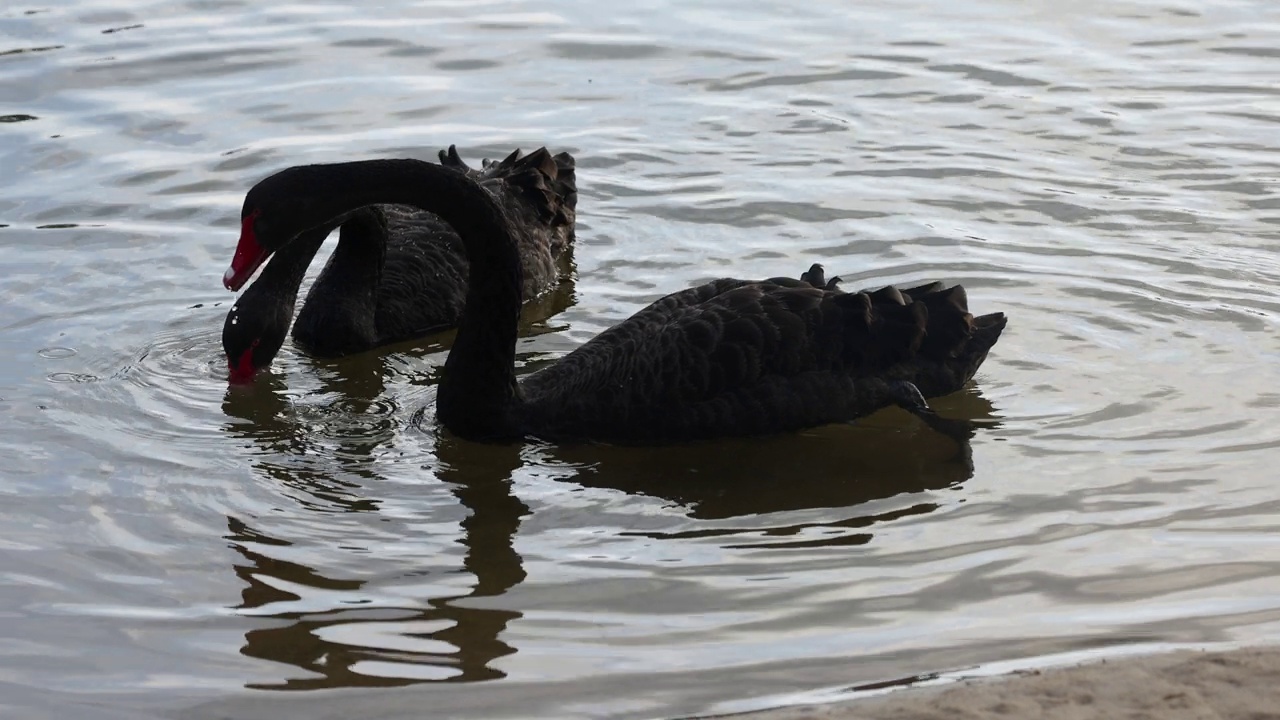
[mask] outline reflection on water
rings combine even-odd
[[[598,446],[551,446],[546,449],[547,458],[576,468],[575,482],[590,487],[605,487],[662,498],[687,507],[691,518],[720,519],[815,508],[846,508],[877,498],[956,486],[973,475],[971,444],[959,446],[948,437],[936,435],[905,413],[890,409],[855,427],[827,426],[796,435],[734,440],[668,448],[656,452],[650,449]],[[954,397],[948,408],[949,416],[970,419],[990,417],[994,408],[978,393],[964,392]]]
[[[527,577],[514,546],[522,519],[531,512],[514,490],[515,471],[530,461],[572,471],[572,484],[658,498],[681,507],[689,519],[720,520],[819,508],[840,510],[831,520],[750,528],[726,526],[689,531],[620,533],[669,542],[685,539],[750,536],[724,545],[730,549],[835,547],[866,544],[876,523],[931,512],[937,505],[926,501],[884,513],[863,514],[857,507],[875,499],[958,486],[973,475],[972,446],[931,432],[906,413],[889,410],[853,426],[820,428],[800,435],[702,443],[661,449],[582,445],[495,445],[465,442],[433,427],[420,410],[412,415],[407,427],[434,437],[434,473],[468,514],[460,521],[461,568],[472,577],[470,593],[407,597],[401,604],[373,603],[362,595],[364,580],[334,576],[271,552],[292,545],[240,518],[228,516],[229,540],[245,562],[235,564],[235,573],[245,585],[237,612],[287,623],[248,631],[242,653],[306,670],[307,676],[249,686],[264,689],[308,689],[490,680],[507,676],[494,661],[520,651],[500,637],[523,613],[467,604],[473,598],[501,597]],[[251,441],[258,449],[254,467],[313,511],[354,513],[379,512],[380,504],[370,493],[376,447],[390,445],[396,433],[395,404],[385,398],[384,359],[375,353],[310,367],[319,376],[327,421],[304,422],[279,377],[227,389],[223,404],[229,436]],[[993,407],[979,393],[966,391],[945,399],[948,416],[973,420],[992,417]],[[359,480],[347,483],[334,474],[335,464]],[[793,539],[817,530],[819,539]]]
[[[513,550],[513,539],[527,508],[510,491],[509,471],[520,461],[517,449],[503,447],[491,467],[474,474],[452,490],[471,515],[462,522],[462,544],[467,548],[463,568],[475,577],[474,589],[466,595],[416,598],[414,607],[363,609],[358,601],[341,601],[356,607],[309,612],[278,610],[302,599],[289,591],[290,587],[350,595],[359,592],[362,582],[325,577],[305,565],[278,560],[251,548],[289,544],[256,531],[235,518],[228,518],[229,538],[246,563],[235,565],[236,574],[246,585],[238,609],[254,616],[288,621],[284,626],[248,631],[241,652],[249,656],[292,665],[311,673],[307,678],[250,685],[270,689],[306,689],[360,686],[391,686],[419,682],[471,682],[504,677],[491,661],[516,651],[499,638],[509,623],[521,613],[467,606],[463,601],[472,598],[499,596],[525,578],[519,555]],[[510,461],[504,473],[502,460]]]
[[[238,610],[252,616],[288,620],[286,625],[249,631],[242,652],[249,656],[292,665],[308,671],[308,677],[277,683],[253,683],[251,687],[290,689],[355,686],[390,686],[416,682],[467,682],[500,678],[505,674],[491,666],[493,660],[515,651],[498,638],[517,613],[465,606],[465,599],[500,596],[526,576],[512,544],[521,519],[530,510],[511,493],[511,473],[521,462],[519,446],[477,446],[445,438],[436,446],[437,476],[470,514],[460,523],[465,554],[461,568],[474,577],[473,589],[464,595],[413,598],[405,607],[362,607],[367,601],[343,598],[336,606],[313,610],[285,609],[302,601],[297,589],[358,599],[363,581],[326,576],[307,565],[271,557],[270,548],[290,546],[290,541],[275,538],[237,517],[228,517],[229,539],[245,562],[235,566],[235,573],[246,584]],[[313,499],[301,501],[314,509],[347,512],[375,512],[379,505],[361,485],[333,479],[333,472],[306,464],[306,456],[321,453],[322,464],[339,459],[344,469],[365,480],[377,479],[369,464],[375,448],[389,441],[394,420],[378,403],[384,392],[382,361],[377,355],[364,354],[327,367],[322,388],[333,417],[362,424],[303,425],[288,405],[280,380],[228,389],[222,410],[240,421],[227,425],[228,434],[256,442],[263,457],[255,466],[273,481]],[[323,437],[322,445],[308,444]]]

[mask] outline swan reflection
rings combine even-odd
[[[398,607],[346,599],[366,595],[365,581],[273,556],[272,548],[287,548],[291,542],[271,535],[239,518],[228,517],[228,539],[244,561],[233,568],[244,584],[241,602],[234,609],[250,616],[285,621],[281,624],[247,631],[241,652],[248,656],[277,662],[308,670],[309,676],[253,686],[275,689],[308,689],[361,686],[391,686],[422,682],[472,682],[504,677],[493,661],[517,651],[500,638],[510,623],[521,616],[520,612],[469,605],[464,601],[501,596],[526,578],[522,562],[512,545],[522,518],[530,511],[510,490],[510,475],[520,464],[519,447],[491,448],[481,465],[468,461],[466,479],[457,478],[447,459],[455,452],[447,440],[437,448],[443,462],[438,476],[450,484],[457,501],[471,512],[462,522],[463,568],[474,578],[470,592],[421,598]],[[322,607],[299,601],[312,592],[332,597],[321,599]]]
[[[935,492],[957,487],[973,475],[969,444],[935,433],[904,412],[890,409],[850,426],[830,426],[799,434],[648,449],[598,445],[474,444],[436,428],[428,406],[420,432],[406,415],[408,409],[390,398],[418,385],[396,375],[404,355],[371,354],[309,364],[305,373],[317,387],[293,390],[271,375],[260,377],[254,388],[233,390],[224,398],[225,432],[253,444],[255,469],[312,513],[360,513],[376,523],[402,519],[406,497],[387,497],[385,472],[421,473],[423,487],[444,487],[466,514],[457,521],[416,510],[409,527],[435,523],[462,548],[462,561],[436,550],[398,525],[388,526],[391,545],[409,546],[410,560],[383,557],[369,566],[391,567],[395,577],[368,577],[360,567],[342,569],[350,554],[327,561],[303,546],[318,540],[349,549],[338,525],[313,524],[304,536],[276,530],[271,517],[228,516],[228,540],[242,559],[233,568],[244,589],[234,610],[253,620],[241,653],[306,671],[253,687],[298,690],[343,687],[475,682],[504,678],[501,659],[520,650],[516,632],[522,613],[502,599],[526,579],[525,561],[515,547],[523,520],[531,511],[512,482],[525,470],[563,478],[565,488],[663,499],[688,522],[667,530],[615,530],[616,536],[639,535],[665,543],[718,542],[724,547],[825,548],[834,550],[869,542],[876,525],[900,517],[931,512],[939,505]],[[972,388],[935,402],[950,417],[979,421],[994,418],[993,406]],[[427,447],[424,457],[399,459],[405,445],[420,441]],[[905,493],[907,502],[872,510],[866,504]],[[388,552],[375,541],[360,550],[370,553]],[[410,575],[416,581],[407,592],[400,584]],[[420,567],[411,562],[413,552],[424,553]]]

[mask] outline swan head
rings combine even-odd
[[[251,382],[259,370],[269,366],[283,344],[289,325],[291,308],[276,307],[269,303],[258,303],[246,293],[229,311],[224,322],[222,341],[229,372],[228,379],[233,384],[243,384]]]
[[[233,258],[223,277],[223,286],[232,291],[238,291],[269,257],[307,230],[334,222],[332,207],[320,199],[332,194],[329,185],[332,181],[319,166],[295,166],[276,173],[259,182],[247,193],[242,207],[240,235]]]

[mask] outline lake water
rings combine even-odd
[[[1280,8],[1266,1],[977,2],[501,2],[279,3],[49,1],[0,9],[0,548],[0,715],[16,718],[659,718],[776,704],[792,693],[844,690],[1052,653],[1118,653],[1139,644],[1280,641],[1280,291]],[[374,157],[429,157],[454,142],[470,162],[543,145],[578,157],[580,197],[575,280],[530,310],[518,350],[527,368],[557,358],[654,298],[716,276],[794,275],[819,260],[853,287],[941,279],[965,283],[974,312],[1006,311],[1011,324],[971,389],[935,403],[944,414],[986,421],[971,444],[972,464],[901,411],[793,436],[655,450],[465,444],[437,431],[429,411],[448,336],[337,361],[311,361],[290,345],[250,393],[228,393],[218,337],[233,296],[219,282],[236,242],[240,201],[254,181],[288,164]]]

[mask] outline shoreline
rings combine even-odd
[[[993,664],[968,671],[940,673],[937,679],[859,697],[769,709],[708,716],[740,720],[1006,720],[1010,718],[1043,718],[1047,720],[1083,720],[1097,718],[1159,718],[1163,720],[1212,720],[1280,718],[1280,645],[1221,649],[1164,649],[1142,645],[1123,655],[1071,661],[1063,656]]]

